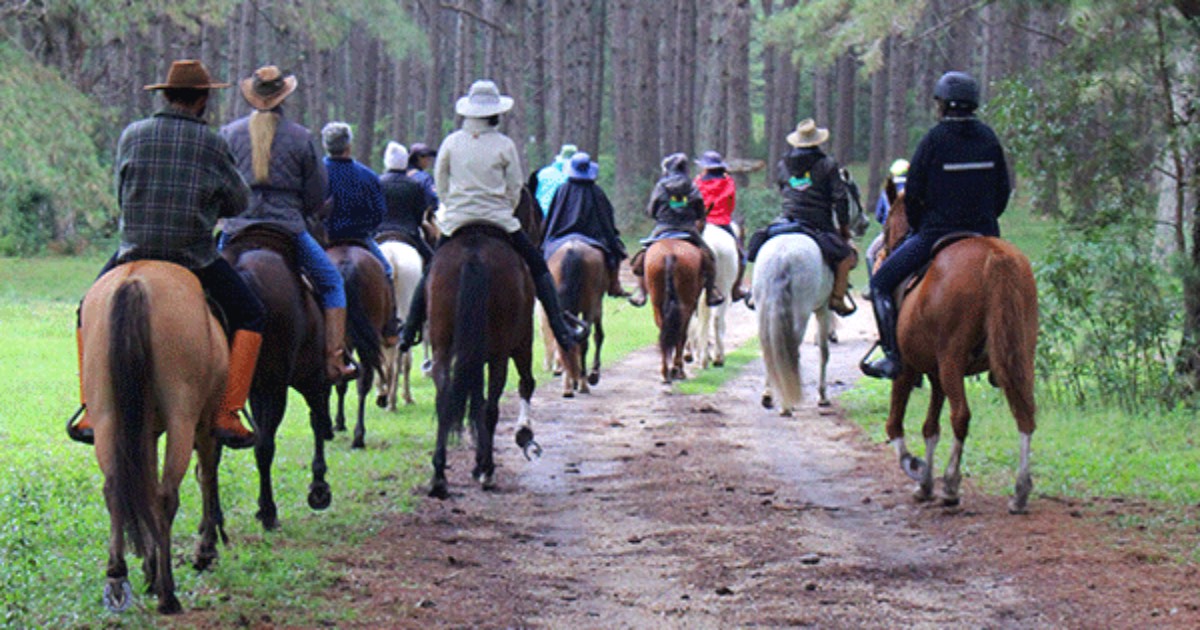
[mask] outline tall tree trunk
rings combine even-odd
[[[426,50],[430,51],[426,77],[425,127],[424,142],[435,150],[440,144],[442,134],[441,79],[444,68],[439,47],[443,38],[441,14],[439,0],[423,0],[429,22],[426,31],[428,45]]]
[[[707,40],[705,40],[701,70],[704,75],[704,87],[699,96],[701,105],[696,150],[701,151],[722,147],[725,143],[726,127],[727,99],[730,77],[726,57],[731,51],[729,46],[730,18],[735,0],[719,0],[709,5],[709,19],[710,29]]]
[[[888,90],[887,109],[887,126],[886,161],[902,158],[907,159],[911,154],[908,138],[907,99],[912,68],[911,59],[913,44],[898,35],[893,35],[890,39],[887,61]]]
[[[752,137],[750,103],[750,33],[752,8],[748,0],[735,0],[731,8],[727,60],[727,81],[726,140],[724,152],[727,157],[744,158],[749,157]],[[736,173],[735,178],[739,187],[745,187],[748,183],[749,175],[745,173]]]
[[[853,159],[854,136],[855,130],[855,106],[857,61],[853,52],[846,50],[836,61],[836,102],[834,108],[834,122],[833,156],[841,164],[849,164]]]
[[[886,61],[871,75],[870,104],[870,138],[868,164],[868,182],[863,201],[869,206],[877,191],[881,190],[887,143],[885,122],[887,117],[888,77],[888,67]],[[887,43],[884,47],[886,56]]]
[[[813,110],[811,116],[819,127],[829,127],[833,118],[831,104],[834,80],[835,67],[820,67],[813,70]]]
[[[534,141],[527,149],[530,170],[548,161],[552,148],[549,143],[546,115],[547,105],[546,79],[547,71],[547,41],[545,29],[546,0],[528,0],[524,15],[525,53],[528,58],[528,69],[522,73],[525,84],[525,92],[530,101],[530,106],[526,114],[529,135]]]
[[[591,29],[591,50],[598,51],[591,60],[589,83],[586,93],[587,112],[582,138],[583,146],[586,146],[594,158],[599,156],[600,150],[603,109],[605,63],[606,27],[607,0],[595,0],[592,4],[589,17]]]
[[[362,68],[363,88],[361,98],[362,107],[359,122],[359,130],[354,144],[356,148],[358,161],[369,166],[374,164],[373,157],[375,153],[375,128],[377,113],[377,103],[381,73],[379,68],[380,46],[378,39],[372,37],[366,44],[365,57]]]
[[[397,61],[393,64],[392,73],[393,94],[390,102],[392,107],[390,132],[393,139],[407,146],[410,142],[409,138],[410,130],[410,111],[416,107],[417,101],[412,98],[411,71],[411,57],[406,57]]]

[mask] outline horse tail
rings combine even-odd
[[[767,268],[762,276],[766,279],[767,297],[758,308],[760,344],[769,381],[779,399],[779,409],[789,409],[797,405],[802,399],[802,388],[800,354],[804,332],[807,326],[808,314],[804,314],[803,322],[796,322],[797,314],[792,311],[796,305],[792,293],[794,275],[783,270]],[[773,257],[767,264],[778,263],[779,257]]]
[[[674,279],[677,260],[675,254],[667,254],[664,261],[663,273],[664,279],[664,300],[662,308],[662,324],[659,338],[660,350],[665,353],[673,351],[687,332],[687,324],[682,315],[682,306]]]
[[[562,311],[572,313],[579,313],[583,309],[580,302],[581,284],[584,273],[582,257],[578,250],[571,248],[566,250],[561,264],[560,275],[562,282],[557,286],[559,303]]]
[[[472,256],[462,268],[455,310],[454,337],[451,362],[450,379],[451,386],[442,390],[447,394],[439,406],[446,409],[453,430],[460,431],[468,400],[474,409],[479,409],[483,402],[484,372],[487,344],[486,332],[488,323],[487,308],[489,285],[488,270],[479,258]]]
[[[149,460],[154,450],[146,450],[151,442],[147,433],[151,430],[146,421],[146,402],[150,397],[150,373],[152,369],[151,340],[148,302],[144,286],[139,280],[124,282],[114,294],[110,319],[109,361],[116,414],[116,425],[114,451],[114,485],[118,512],[137,555],[145,556],[145,544],[154,528],[154,515],[150,506],[155,493],[155,469]]]
[[[370,319],[362,298],[362,287],[363,279],[352,259],[348,257],[340,262],[339,271],[344,280],[344,288],[347,305],[347,330],[358,358],[364,369],[374,369],[381,365],[382,345],[378,328]]]
[[[1038,306],[1035,282],[1028,264],[1017,253],[997,252],[990,255],[984,270],[984,286],[988,286],[985,329],[989,367],[996,384],[1003,389],[1012,411],[1018,419],[1028,418],[1031,423],[1036,410],[1034,398],[1034,366],[1038,328],[1037,321]]]

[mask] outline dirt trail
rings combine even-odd
[[[558,381],[542,377],[534,399],[535,431],[546,452],[540,460],[526,463],[513,443],[512,404],[504,409],[498,438],[498,491],[484,492],[469,480],[472,454],[460,447],[451,454],[451,500],[425,500],[414,514],[396,518],[357,558],[344,558],[348,572],[334,596],[348,596],[363,627],[725,628],[738,626],[913,627],[1200,627],[1200,585],[1194,568],[1166,562],[1144,543],[1123,539],[1108,528],[1104,504],[1060,502],[1034,494],[1029,517],[1008,516],[1004,497],[979,495],[966,483],[961,510],[914,504],[887,447],[865,441],[860,431],[833,411],[819,412],[815,405],[815,347],[806,344],[803,359],[808,402],[793,419],[759,407],[763,364],[755,362],[716,396],[676,395],[659,383],[657,353],[646,349],[607,369],[593,394],[570,400],[558,397]],[[861,313],[845,322],[830,365],[831,396],[853,384],[871,326],[868,313]],[[729,346],[743,342],[755,332],[754,315],[739,305],[731,317]]]

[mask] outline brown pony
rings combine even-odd
[[[211,430],[225,388],[228,366],[228,349],[225,334],[209,310],[198,279],[184,267],[165,262],[141,261],[118,266],[99,279],[85,296],[81,314],[83,346],[82,370],[83,388],[94,430],[96,456],[104,476],[104,497],[110,516],[109,556],[103,602],[111,611],[127,609],[132,599],[124,553],[127,539],[142,558],[148,591],[157,595],[159,613],[180,613],[171,560],[171,528],[179,506],[179,488],[195,447],[199,463],[197,475],[202,493],[202,514],[195,566],[203,570],[218,556],[215,545],[219,525],[217,499],[217,445]],[[158,472],[157,438],[167,434],[161,479]]]
[[[364,246],[348,242],[334,244],[326,250],[331,261],[343,278],[347,303],[346,345],[348,352],[353,352],[357,358],[360,370],[357,382],[358,401],[357,418],[351,448],[365,448],[365,408],[376,374],[383,378],[382,368],[383,328],[395,311],[386,273],[382,265]],[[344,381],[336,385],[338,404],[335,427],[337,431],[346,431],[344,401],[348,385]]]
[[[600,379],[600,354],[604,339],[602,323],[603,311],[603,298],[607,290],[608,275],[603,252],[582,239],[570,238],[558,248],[547,262],[557,288],[560,307],[565,312],[573,314],[594,328],[593,339],[595,344],[591,373],[588,372],[586,358],[588,347],[586,340],[566,354],[556,344],[546,324],[546,348],[555,348],[562,360],[563,370],[563,397],[573,397],[576,390],[589,394],[589,385],[596,385]]]
[[[516,442],[528,458],[531,451],[538,456],[542,452],[534,437],[530,416],[531,398],[536,384],[532,371],[533,305],[535,290],[533,279],[524,261],[508,242],[508,236],[494,226],[481,224],[465,226],[438,247],[430,264],[426,284],[428,339],[433,353],[431,373],[436,389],[437,436],[433,461],[434,472],[429,495],[443,500],[450,495],[445,475],[447,442],[451,431],[461,432],[463,418],[468,410],[477,454],[472,476],[485,489],[493,488],[495,468],[493,456],[494,433],[499,420],[499,401],[507,381],[509,359],[517,369],[520,404]],[[531,240],[540,243],[540,224],[531,194],[524,188],[514,214]],[[484,366],[487,371],[485,398]]]
[[[659,345],[661,356],[661,373],[664,383],[686,378],[683,365],[689,325],[704,284],[701,275],[702,253],[699,247],[682,239],[667,238],[655,242],[649,246],[644,258],[645,280],[654,310],[656,325],[660,328]]]
[[[1038,330],[1038,309],[1036,285],[1028,258],[1009,242],[994,237],[972,237],[953,242],[937,251],[923,278],[908,293],[898,311],[897,337],[903,370],[893,383],[887,433],[907,474],[920,483],[914,495],[919,500],[929,500],[933,493],[933,456],[939,437],[939,416],[945,400],[950,400],[951,422],[955,438],[943,481],[943,504],[958,505],[961,476],[961,457],[971,415],[964,389],[964,376],[989,372],[989,382],[1003,390],[1020,433],[1020,461],[1014,496],[1008,505],[1011,513],[1025,513],[1032,486],[1030,471],[1030,442],[1035,427],[1034,362]],[[904,441],[903,419],[909,395],[923,373],[931,382],[930,402],[923,429],[928,464],[909,454]],[[885,230],[885,243],[891,252],[909,230],[903,192],[897,194],[890,181],[886,191],[892,203]]]
[[[294,237],[289,231],[264,222],[248,226],[232,237],[222,251],[222,256],[237,269],[262,302],[268,315],[249,400],[258,436],[255,446],[256,465],[259,474],[258,519],[266,531],[278,528],[278,513],[274,498],[271,469],[275,453],[275,438],[286,412],[289,386],[300,393],[308,406],[314,444],[311,466],[312,475],[307,500],[311,509],[324,510],[331,504],[331,491],[326,479],[325,442],[333,438],[329,406],[331,386],[325,375],[325,348],[323,315],[314,295],[304,287],[295,262]]]

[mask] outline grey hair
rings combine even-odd
[[[323,145],[328,154],[334,155],[345,152],[348,148],[353,139],[353,134],[350,126],[346,123],[338,121],[328,123],[324,126],[321,133]]]

